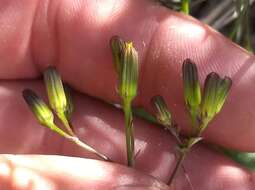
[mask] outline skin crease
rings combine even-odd
[[[232,78],[234,84],[229,97],[222,111],[205,133],[206,140],[241,150],[255,151],[254,134],[254,116],[253,107],[255,99],[243,97],[254,97],[255,92],[252,86],[254,79],[254,57],[242,49],[238,47],[210,28],[189,17],[169,11],[152,1],[144,0],[136,1],[128,0],[104,0],[98,1],[74,0],[31,1],[0,0],[0,55],[1,59],[0,68],[0,79],[14,79],[15,81],[2,80],[0,90],[1,107],[0,145],[2,153],[55,154],[96,158],[86,153],[44,128],[37,126],[36,122],[21,98],[21,90],[28,86],[35,89],[43,94],[41,82],[30,82],[38,77],[48,65],[55,65],[61,73],[65,81],[78,91],[108,101],[118,101],[116,90],[116,76],[112,62],[110,49],[108,44],[110,36],[118,34],[127,40],[132,40],[139,52],[140,64],[140,73],[139,94],[136,101],[136,105],[141,105],[150,110],[148,102],[151,97],[156,94],[163,95],[172,110],[175,119],[185,132],[188,127],[188,120],[183,103],[182,88],[180,71],[182,60],[188,57],[197,62],[202,82],[208,72],[215,71]],[[77,109],[73,119],[76,130],[80,137],[119,163],[125,163],[124,136],[122,129],[123,121],[121,113],[105,104],[78,93],[75,99]],[[254,189],[254,175],[222,156],[201,145],[196,147],[188,157],[184,164],[194,189]],[[169,134],[164,131],[142,121],[136,119],[136,139],[137,149],[141,152],[137,157],[137,169],[154,176],[165,182],[168,180],[175,160],[174,154],[175,146]],[[79,179],[66,181],[66,190],[76,184],[77,189],[91,186],[98,187],[103,183],[139,185],[133,189],[148,189],[145,184],[152,185],[151,178],[135,171],[130,172],[127,168],[120,169],[116,165],[108,163],[104,171],[110,176],[124,176],[121,182],[116,182],[112,177],[101,180]],[[45,168],[41,168],[43,174],[56,173],[56,178],[50,181],[55,184],[75,174],[63,163],[63,168],[52,166],[50,171]],[[8,175],[1,169],[0,178],[11,189],[28,189],[18,183],[22,178]],[[175,189],[187,189],[191,188],[181,171],[174,184]],[[5,163],[9,162],[13,168],[20,166],[14,158],[2,155],[2,168],[8,168]],[[30,172],[31,181],[39,185],[30,189],[40,189],[44,185],[41,178],[35,178],[38,172]],[[40,161],[30,166],[24,161],[24,167],[32,170],[43,167]],[[70,158],[53,157],[60,162],[73,164]],[[40,160],[42,157],[28,156],[24,159]],[[52,157],[45,157],[43,163],[51,162]],[[102,138],[104,143],[94,139],[95,135]],[[139,174],[144,183],[138,178],[132,177]],[[80,162],[88,163],[92,161],[84,160]],[[64,189],[56,185],[55,189]],[[102,162],[95,162],[95,167]],[[22,81],[26,78],[31,81]],[[114,172],[108,168],[116,169]],[[130,178],[135,179],[129,183]]]

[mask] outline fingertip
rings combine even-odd
[[[72,157],[56,156],[28,155],[0,155],[0,175],[1,187],[5,187],[5,189],[31,189],[38,190],[45,189],[49,190],[66,189],[92,189],[99,190],[107,188],[108,189],[120,189],[129,187],[129,189],[169,189],[169,187],[156,179],[129,168],[116,164],[93,160]]]

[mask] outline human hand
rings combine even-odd
[[[135,122],[136,151],[140,150],[136,160],[136,171],[116,164],[70,157],[52,156],[41,156],[50,154],[94,158],[94,156],[71,144],[48,129],[38,125],[22,98],[21,91],[28,86],[40,94],[45,94],[41,80],[36,80],[48,65],[55,65],[65,81],[81,93],[75,92],[75,113],[73,119],[76,133],[86,142],[118,163],[126,164],[123,116],[121,112],[97,99],[90,98],[88,95],[107,101],[117,102],[116,83],[117,78],[113,66],[109,44],[110,37],[117,34],[127,40],[132,40],[139,52],[140,64],[140,73],[139,94],[136,100],[136,105],[141,105],[150,111],[149,101],[152,96],[160,93],[167,101],[175,119],[185,133],[189,124],[183,101],[182,83],[180,74],[182,61],[186,58],[191,58],[197,63],[202,81],[211,70],[233,78],[233,86],[228,99],[222,111],[208,128],[204,135],[206,141],[245,151],[255,151],[254,107],[255,103],[253,84],[254,78],[254,57],[208,27],[189,17],[168,10],[149,0],[133,1],[129,0],[73,1],[69,0],[63,1],[31,1],[1,0],[0,5],[0,62],[0,76],[1,80],[0,93],[1,110],[0,115],[0,153],[17,154],[42,154],[21,156],[5,155],[0,156],[0,189],[107,189],[147,189],[151,186],[166,189],[164,184],[146,175],[151,175],[166,183],[175,164],[175,144],[169,133],[137,118]],[[195,190],[236,189],[250,190],[255,188],[254,175],[232,161],[202,145],[197,145],[187,157],[184,166]],[[190,185],[181,170],[175,180],[175,189],[191,189]]]

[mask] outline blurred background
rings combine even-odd
[[[222,33],[226,36],[246,49],[250,51],[254,52],[255,48],[255,0],[158,0],[162,5],[174,10],[183,12],[190,15],[211,26]]]

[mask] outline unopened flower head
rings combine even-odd
[[[44,73],[44,79],[48,95],[50,105],[53,110],[57,112],[55,113],[64,113],[66,109],[67,103],[66,97],[63,85],[59,74],[54,67],[48,67]]]
[[[197,109],[201,102],[201,92],[199,83],[198,74],[197,68],[195,63],[193,63],[190,59],[186,59],[183,63],[182,70],[183,80],[184,90],[184,94],[185,102],[188,108],[191,109]]]
[[[119,76],[120,74],[121,76],[122,68],[124,54],[124,51],[126,43],[118,36],[113,36],[110,41],[110,45],[112,50],[112,52],[115,68]]]
[[[167,106],[167,105],[164,100],[162,96],[156,95],[158,96],[154,96],[151,100],[152,105],[156,113],[156,118],[160,124],[161,124],[166,127],[170,127],[172,123],[171,113],[170,112]]]
[[[137,94],[138,78],[138,56],[137,52],[133,46],[131,42],[130,43],[126,43],[124,51],[123,63],[121,64],[122,66],[122,70],[119,83],[119,90],[120,96],[124,99],[131,101]]]
[[[220,111],[226,99],[231,87],[232,83],[231,79],[228,77],[226,77],[222,79],[218,74],[213,72],[208,75],[205,81],[204,92],[202,102],[201,115],[202,119],[206,118],[210,120]]]
[[[65,84],[64,83],[64,87],[67,103],[67,105],[65,111],[65,115],[68,120],[70,120],[72,114],[74,110],[73,100],[71,94],[71,90],[69,86]]]
[[[24,98],[26,102],[29,106],[31,110],[32,111],[39,122],[41,124],[45,126],[46,126],[50,127],[53,123],[53,121],[54,117],[52,112],[44,102],[43,100],[36,95],[33,91],[29,89],[25,89],[23,92],[23,98]]]

